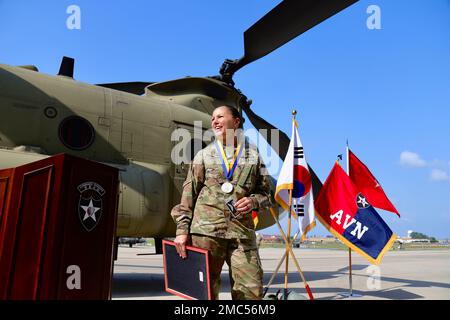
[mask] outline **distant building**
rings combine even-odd
[[[398,238],[397,237],[396,242],[401,243],[431,243],[431,240],[429,239],[413,239],[409,237],[406,237],[402,238]]]
[[[318,236],[315,235],[311,236],[307,236],[305,240],[302,242],[307,243],[328,243],[339,242],[339,240],[335,237],[331,235],[323,236]],[[269,243],[284,243],[284,241],[281,235],[262,235],[262,242],[266,244]],[[299,236],[295,241],[297,243],[299,242],[300,238]]]
[[[327,243],[336,242],[339,240],[332,236],[329,235],[324,237],[319,236],[307,237],[305,240],[305,242],[310,242],[323,243]]]
[[[282,237],[280,236],[282,235],[262,235],[262,242],[265,243],[282,243],[284,242]]]

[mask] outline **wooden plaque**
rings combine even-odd
[[[183,260],[178,254],[174,242],[163,239],[163,249],[165,280],[165,291],[187,299],[194,300],[211,300],[210,280],[209,271],[209,256],[207,250],[190,246],[186,246],[187,258]]]

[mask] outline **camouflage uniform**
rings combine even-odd
[[[171,214],[177,225],[176,235],[183,235],[192,234],[192,245],[210,250],[211,256],[211,281],[213,292],[213,298],[217,299],[220,291],[220,274],[224,261],[229,265],[233,299],[262,299],[262,277],[263,273],[256,245],[256,237],[251,212],[245,213],[236,218],[230,217],[231,214],[225,203],[231,199],[235,201],[244,197],[250,197],[254,209],[271,207],[272,202],[268,177],[263,163],[255,146],[251,145],[246,138],[245,147],[230,181],[234,187],[232,193],[226,194],[221,190],[221,186],[226,180],[222,167],[220,157],[213,142],[197,153],[190,168],[187,178],[183,185],[183,191],[180,204],[173,208]]]

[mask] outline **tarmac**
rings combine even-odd
[[[361,296],[348,298],[341,294],[349,294],[349,285],[348,250],[312,249],[294,248],[294,253],[314,296],[315,300],[338,300],[343,299],[380,300],[415,300],[419,299],[446,300],[450,299],[450,250],[388,251],[379,266],[372,265],[357,253],[352,252],[352,292]],[[119,246],[118,258],[115,262],[112,286],[112,300],[184,300],[179,297],[165,291],[164,278],[163,256],[154,254],[153,246],[137,245],[132,248]],[[264,273],[263,285],[267,285],[285,251],[281,248],[263,248],[259,250]],[[290,258],[288,277],[288,289],[301,294],[308,299],[302,280],[294,264]],[[279,290],[283,291],[285,267],[284,262],[268,289],[268,294],[275,293]],[[225,263],[221,276],[222,284],[220,300],[231,300],[230,287],[228,276],[228,268]]]

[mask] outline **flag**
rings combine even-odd
[[[298,125],[295,119],[293,119],[291,140],[289,146],[277,183],[275,195],[275,199],[285,210],[289,211],[289,191],[292,190],[292,208],[291,212],[297,219],[300,228],[301,242],[305,239],[306,233],[315,226],[314,215],[314,204],[311,175],[308,168],[301,141],[297,130]]]
[[[365,164],[363,164],[348,148],[349,176],[350,178],[359,191],[364,194],[368,201],[375,207],[396,213],[400,218],[400,215],[396,208],[393,205],[384,192],[381,186],[375,177],[374,177]]]
[[[348,176],[337,162],[336,163],[324,184],[315,202],[316,216],[326,228],[347,246],[362,255],[372,263],[379,264],[384,254],[388,251],[395,241],[396,236],[382,219],[377,212],[364,196],[354,185]]]
[[[257,215],[257,211],[253,210],[252,213],[252,217],[255,229],[256,229],[257,226],[259,222],[258,216]]]

